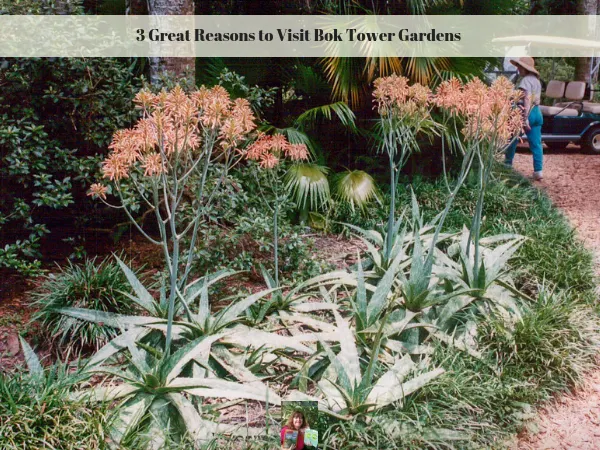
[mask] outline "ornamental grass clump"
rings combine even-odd
[[[136,304],[130,298],[131,289],[124,274],[116,261],[106,258],[98,263],[95,259],[87,259],[82,265],[75,265],[70,262],[57,273],[47,276],[41,291],[35,294],[35,304],[39,311],[34,315],[33,320],[39,320],[56,348],[60,348],[64,355],[72,354],[79,355],[83,352],[97,350],[118,334],[119,330],[65,316],[57,311],[62,308],[75,307],[124,314],[130,314],[136,312]]]
[[[39,359],[24,339],[20,338],[24,358],[29,373],[21,372],[10,374],[0,373],[0,448],[7,450],[52,448],[97,450],[106,448],[106,436],[104,430],[109,422],[106,407],[94,408],[85,403],[85,399],[77,400],[70,398],[71,389],[83,380],[79,374],[73,374],[70,366],[59,361],[44,368]]]

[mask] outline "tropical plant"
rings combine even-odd
[[[354,213],[356,207],[364,212],[365,206],[375,198],[381,205],[378,189],[373,178],[367,173],[361,170],[348,170],[334,176],[333,189],[335,199],[350,206]]]
[[[306,352],[312,351],[298,340],[276,338],[271,333],[250,329],[240,324],[230,330],[226,329],[239,321],[244,311],[272,290],[264,291],[232,304],[215,314],[210,313],[208,285],[228,273],[221,273],[188,283],[196,236],[205,208],[225,180],[227,171],[247,155],[243,148],[254,125],[254,117],[246,99],[232,101],[221,86],[210,89],[203,88],[187,96],[180,87],[157,95],[144,90],[135,97],[143,115],[134,128],[117,132],[111,145],[112,151],[103,166],[104,175],[114,183],[109,187],[98,183],[91,186],[90,194],[103,200],[112,192],[119,197],[120,205],[135,226],[148,240],[162,247],[168,272],[156,300],[131,271],[123,265],[123,270],[135,294],[129,297],[152,315],[131,316],[74,308],[64,308],[59,311],[70,317],[108,325],[120,329],[122,333],[97,352],[88,362],[87,370],[104,373],[124,381],[110,397],[129,396],[118,415],[120,419],[113,428],[117,442],[124,441],[137,428],[163,429],[162,433],[155,433],[151,445],[156,448],[174,431],[178,437],[185,431],[196,441],[204,439],[217,429],[201,418],[197,409],[183,394],[231,397],[238,395],[240,384],[206,375],[214,370],[207,367],[209,354],[219,369],[235,379],[249,379],[255,384],[261,382],[244,364],[246,358],[239,358],[239,350],[228,351],[231,346],[276,348],[289,347]],[[185,226],[176,219],[184,200],[185,183],[194,172],[201,179],[192,201],[196,212]],[[151,237],[134,219],[130,210],[136,200],[155,214],[160,238]],[[257,156],[265,166],[272,168],[277,156],[272,153],[273,147],[260,140],[247,153]],[[100,364],[125,349],[131,363],[124,373]],[[215,186],[206,183],[209,166],[217,160],[221,162],[223,170]],[[190,230],[192,234],[186,262],[180,272],[180,242]],[[291,146],[287,144],[276,148],[297,158],[307,154],[305,146]],[[263,399],[266,388],[259,394],[252,394],[254,399]],[[212,344],[218,339],[222,345],[212,351]],[[219,394],[210,390],[218,386],[225,389]],[[142,419],[147,412],[151,418]]]
[[[446,258],[440,258],[439,264],[442,269],[437,276],[452,281],[473,292],[473,297],[494,299],[494,287],[497,295],[499,287],[506,294],[497,298],[497,303],[506,305],[512,294],[523,299],[528,297],[516,290],[508,276],[509,271],[506,266],[509,261],[524,242],[525,238],[519,235],[509,234],[491,236],[480,239],[480,250],[482,259],[479,271],[475,271],[473,267],[474,261],[474,252],[472,248],[469,253],[467,250],[469,231],[464,229],[459,242],[452,245],[448,248],[448,256],[458,256],[458,264]],[[518,315],[518,308],[512,303],[510,308]],[[453,268],[454,272],[444,270],[444,267]],[[490,247],[495,244],[495,248]]]
[[[244,325],[248,309],[279,288],[268,289],[231,303],[217,312],[210,311],[209,287],[233,272],[225,271],[196,280],[179,296],[174,321],[170,322],[166,287],[164,282],[158,300],[154,299],[129,268],[121,264],[135,294],[129,297],[148,313],[136,316],[74,308],[63,308],[58,312],[72,318],[102,324],[121,330],[121,334],[109,342],[88,360],[83,373],[88,374],[104,374],[110,377],[107,385],[83,392],[92,394],[96,401],[123,400],[111,427],[114,442],[126,442],[135,433],[152,436],[150,448],[159,448],[168,439],[178,441],[189,435],[194,441],[211,439],[214,434],[247,433],[232,426],[219,425],[203,417],[208,407],[200,409],[183,394],[230,399],[243,398],[279,404],[280,398],[263,383],[263,376],[254,372],[267,370],[273,362],[294,367],[298,365],[288,356],[289,351],[310,354],[314,350],[302,342],[314,342],[315,338],[308,334],[300,336],[288,337]],[[166,352],[165,334],[170,325],[173,338],[172,352]],[[119,361],[118,354],[125,354],[129,364],[121,369],[115,368],[114,363]]]
[[[302,224],[307,222],[309,209],[315,211],[322,207],[326,206],[330,198],[330,192],[329,183],[327,179],[328,168],[312,163],[299,163],[291,166],[285,177],[285,189],[293,199],[297,207],[300,211],[300,220]]]
[[[108,327],[67,317],[58,312],[59,309],[68,307],[87,308],[100,311],[130,314],[136,310],[136,303],[129,298],[131,291],[126,278],[119,265],[124,265],[119,258],[114,262],[108,257],[97,263],[95,258],[86,260],[80,266],[69,262],[66,267],[59,267],[59,273],[48,275],[41,291],[35,293],[35,304],[38,310],[31,320],[40,322],[56,346],[66,353],[78,354],[82,351],[97,350],[109,340],[116,336],[119,331]]]
[[[504,77],[500,77],[489,87],[476,78],[463,85],[460,81],[453,79],[440,85],[436,93],[436,104],[455,120],[454,125],[457,129],[456,120],[461,121],[463,126],[462,132],[465,137],[468,147],[475,149],[475,159],[478,172],[478,199],[467,242],[466,256],[470,256],[471,251],[470,242],[474,243],[473,250],[474,258],[472,267],[474,279],[478,277],[478,273],[482,270],[479,244],[484,199],[486,190],[488,186],[496,155],[503,150],[510,141],[518,134],[522,127],[522,116],[515,104],[522,94],[514,89],[513,84]]]
[[[212,346],[217,348],[221,343],[227,344],[221,351],[220,356],[213,354],[218,360],[223,360],[223,351],[235,346],[275,349],[291,348],[301,352],[310,352],[309,348],[296,341],[248,327],[240,323],[246,318],[246,310],[279,288],[272,288],[258,292],[242,299],[235,299],[226,307],[216,312],[211,312],[209,297],[209,287],[235,272],[225,270],[200,278],[191,283],[183,293],[178,292],[178,302],[174,312],[175,321],[170,326],[176,339],[178,348],[184,343],[202,337],[219,335],[225,333],[222,340]],[[121,262],[121,266],[135,294],[128,297],[147,312],[142,315],[129,315],[78,308],[63,308],[56,311],[72,318],[100,324],[121,330],[121,334],[110,341],[89,359],[86,366],[90,368],[102,363],[127,348],[126,344],[129,339],[148,342],[157,347],[153,354],[164,353],[159,348],[163,346],[163,335],[169,326],[169,306],[166,283],[162,283],[158,300],[154,298],[129,268]],[[249,372],[239,368],[235,357],[225,355],[227,363],[224,370],[234,377],[238,377]]]
[[[132,434],[143,434],[152,436],[149,448],[162,448],[166,441],[171,439],[180,440],[186,436],[190,436],[196,445],[208,442],[215,434],[224,432],[244,435],[262,433],[263,430],[250,430],[246,428],[220,424],[206,418],[207,408],[198,409],[196,398],[249,399],[279,405],[281,399],[265,385],[259,381],[244,383],[234,382],[208,376],[204,369],[195,372],[193,377],[181,376],[185,368],[192,362],[207,365],[212,344],[224,335],[203,336],[190,341],[178,350],[167,357],[139,347],[128,334],[124,333],[130,357],[130,363],[124,371],[113,367],[94,367],[91,371],[113,375],[112,384],[95,387],[89,392],[84,390],[83,395],[92,394],[96,400],[101,402],[121,400],[111,430],[111,437],[117,443],[130,439]],[[114,384],[118,379],[122,382]]]
[[[209,90],[204,87],[188,95],[178,86],[168,93],[164,91],[156,95],[146,90],[139,91],[134,101],[142,109],[142,117],[133,128],[116,132],[111,145],[112,152],[103,164],[104,177],[112,182],[111,188],[99,183],[93,184],[90,189],[90,195],[101,199],[106,204],[123,210],[137,229],[151,242],[162,248],[169,275],[168,318],[165,353],[169,355],[172,338],[171,331],[178,289],[184,291],[192,266],[193,251],[205,205],[209,204],[225,178],[227,171],[241,160],[245,153],[239,150],[246,142],[248,134],[255,128],[254,117],[247,101],[242,99],[231,100],[227,92],[219,85]],[[196,212],[187,224],[178,223],[177,216],[184,200],[185,184],[192,174],[199,176],[201,181],[198,185],[192,201]],[[136,205],[136,200],[155,215],[160,237],[156,239],[145,232],[132,215],[131,207]],[[216,159],[222,162],[223,170],[216,186],[207,186],[206,179],[209,167]],[[180,247],[183,237],[191,232],[191,238],[186,260],[180,273]],[[119,197],[120,205],[112,205],[106,202],[106,195],[112,193]]]
[[[398,182],[397,172],[406,163],[408,156],[419,148],[416,138],[417,134],[422,133],[430,136],[439,133],[438,127],[431,117],[430,89],[417,83],[409,87],[407,78],[394,75],[389,77],[377,79],[374,84],[375,88],[373,95],[379,115],[378,128],[378,133],[381,139],[379,150],[387,154],[389,166],[390,184],[390,200],[389,215],[387,225],[387,235],[388,239],[385,245],[385,251],[386,259],[390,259],[393,244],[394,226],[396,222],[396,204],[395,199]]]
[[[373,346],[364,358],[366,367],[362,370],[360,355],[348,322],[333,309],[340,337],[340,351],[336,354],[326,342],[321,342],[326,356],[331,364],[331,368],[321,379],[318,383],[319,392],[324,396],[321,401],[332,414],[346,419],[354,415],[377,410],[400,401],[425,385],[431,380],[444,373],[443,369],[439,368],[423,373],[409,380],[405,380],[417,367],[408,354],[394,361],[389,368],[379,363],[380,348],[386,321],[385,316],[381,321]],[[294,393],[291,398],[297,399],[308,398],[300,393]]]

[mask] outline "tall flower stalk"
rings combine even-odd
[[[181,296],[190,273],[198,229],[203,213],[218,192],[229,170],[243,159],[249,135],[255,128],[255,118],[248,102],[243,99],[232,100],[226,90],[219,86],[208,89],[203,87],[188,95],[178,86],[171,91],[154,94],[146,90],[139,91],[134,101],[142,116],[132,128],[116,131],[110,146],[111,152],[103,163],[102,172],[109,185],[96,183],[91,186],[89,194],[100,199],[109,206],[123,210],[134,226],[151,242],[162,248],[169,277],[168,323],[166,336],[165,355],[169,354],[172,338],[172,327],[176,297]],[[136,199],[154,213],[159,232],[159,238],[151,237],[133,217],[134,204],[131,199]],[[178,213],[189,195],[184,196],[187,184],[194,175],[199,177],[200,183],[191,196],[194,213],[187,223],[179,223]],[[209,167],[218,160],[223,169],[215,186],[208,186],[207,177]],[[186,258],[182,258],[182,239],[191,232],[191,238]],[[119,204],[114,206],[105,200],[109,192],[118,197]]]
[[[395,197],[398,180],[397,174],[413,151],[419,150],[416,137],[419,133],[432,135],[442,134],[442,142],[448,137],[453,146],[464,156],[455,186],[449,192],[445,207],[438,220],[425,267],[430,267],[433,261],[433,249],[452,203],[470,171],[473,163],[477,161],[479,180],[478,198],[468,242],[474,241],[475,270],[479,270],[479,243],[484,197],[492,170],[495,157],[521,129],[521,115],[514,106],[520,94],[506,78],[498,78],[490,88],[476,78],[464,84],[455,78],[441,83],[433,94],[426,86],[417,84],[409,85],[405,77],[393,75],[375,80],[374,101],[380,117],[379,124],[382,137],[382,149],[387,153],[390,173],[390,206],[384,252],[386,260],[390,259],[397,230],[395,219],[396,210]],[[431,116],[431,111],[435,106],[442,114],[442,122],[436,122]]]
[[[387,154],[390,179],[390,206],[387,227],[385,250],[385,258],[389,259],[393,248],[396,207],[396,192],[401,168],[405,165],[410,154],[419,149],[416,137],[419,133],[432,134],[438,132],[438,127],[431,117],[431,92],[428,87],[417,84],[409,85],[407,78],[401,76],[394,75],[380,78],[374,81],[375,89],[373,93],[374,101],[379,114],[379,129],[381,137],[381,150]]]
[[[288,193],[281,195],[281,181],[277,172],[277,168],[282,160],[287,159],[297,162],[307,160],[309,152],[305,144],[290,144],[284,136],[280,134],[272,135],[261,134],[257,140],[249,147],[246,156],[247,159],[257,161],[259,167],[263,170],[267,171],[270,182],[269,184],[275,200],[272,208],[266,200],[265,203],[273,213],[273,237],[274,259],[274,271],[275,285],[279,287],[279,228],[278,224],[280,209],[280,205],[286,200]]]
[[[473,245],[473,275],[476,279],[480,271],[480,250],[479,245],[485,195],[491,175],[495,158],[522,129],[522,115],[515,105],[521,94],[507,78],[500,77],[489,87],[476,78],[463,85],[458,79],[452,79],[441,84],[436,91],[435,103],[445,114],[446,128],[458,138],[452,141],[462,149],[466,149],[465,156],[477,161],[478,179],[478,196],[476,206],[469,233],[467,248],[467,256],[469,256]],[[462,134],[462,140],[459,135],[459,127]]]

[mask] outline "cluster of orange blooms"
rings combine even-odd
[[[293,161],[308,160],[308,151],[306,145],[302,144],[290,144],[284,136],[280,134],[271,136],[270,135],[260,134],[258,138],[248,149],[246,155],[247,159],[258,161],[261,167],[271,169],[277,165],[282,157],[286,157]]]
[[[431,97],[431,91],[428,87],[417,83],[409,86],[409,81],[406,77],[395,75],[376,79],[374,83],[375,89],[373,94],[374,100],[377,104],[378,112],[383,116],[393,115],[400,116],[428,115],[428,108]]]
[[[475,78],[464,84],[455,78],[440,84],[433,99],[433,104],[453,115],[462,117],[466,123],[463,132],[467,138],[493,138],[498,145],[503,146],[520,133],[523,125],[522,113],[515,105],[522,95],[507,78],[500,77],[489,86],[485,85],[481,80]]]
[[[255,128],[255,117],[247,100],[243,99],[232,100],[226,90],[219,85],[209,89],[203,87],[188,95],[178,86],[172,90],[154,94],[147,90],[140,91],[133,100],[137,108],[142,109],[142,116],[133,128],[116,131],[109,147],[111,151],[107,159],[103,162],[102,171],[105,178],[114,181],[129,177],[130,170],[142,169],[144,176],[156,176],[168,171],[172,160],[176,155],[179,165],[191,165],[203,153],[202,142],[206,142],[223,152],[234,150],[241,152],[238,148]],[[108,188],[97,182],[90,187],[89,195],[105,198]]]
[[[379,113],[383,117],[393,114],[401,118],[416,115],[428,115],[430,108],[437,107],[456,117],[461,118],[465,125],[462,131],[468,139],[493,139],[496,144],[501,146],[509,142],[522,129],[522,114],[515,106],[521,95],[507,78],[500,77],[489,87],[476,77],[465,84],[455,78],[441,83],[433,94],[428,87],[417,84],[409,85],[409,80],[403,76],[392,75],[376,79],[373,96]]]

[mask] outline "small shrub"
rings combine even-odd
[[[77,353],[97,349],[117,334],[119,330],[65,316],[57,312],[57,309],[70,307],[85,308],[101,311],[129,314],[135,311],[134,303],[127,295],[131,289],[124,274],[116,261],[107,258],[97,264],[95,259],[87,259],[82,265],[75,265],[70,262],[57,273],[47,276],[41,292],[35,294],[35,305],[40,309],[33,319],[38,320],[49,334],[53,343],[65,353]]]
[[[102,405],[93,407],[69,399],[69,389],[79,380],[70,374],[67,367],[61,364],[57,364],[45,371],[45,379],[41,380],[33,375],[21,373],[8,375],[0,373],[0,449],[7,450],[52,448],[67,450],[93,450],[106,448],[104,431],[106,424],[106,407]]]

